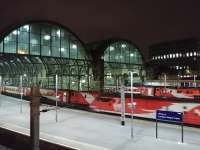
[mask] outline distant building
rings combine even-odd
[[[183,79],[187,79],[194,78],[194,76],[199,79],[200,75],[200,40],[195,38],[191,38],[189,39],[177,40],[173,41],[165,42],[152,45],[149,48],[149,66],[152,67],[152,72],[154,79],[159,78],[160,75],[161,77],[163,73],[170,75],[169,78],[173,79],[178,78]]]

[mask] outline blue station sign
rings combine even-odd
[[[165,111],[161,110],[157,110],[156,115],[156,119],[159,121],[173,122],[178,123],[182,123],[183,119],[183,113],[181,112]]]

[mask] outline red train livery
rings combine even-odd
[[[184,123],[200,126],[200,89],[196,88],[172,88],[166,87],[168,88],[162,87],[148,87],[142,86],[140,87],[136,87],[132,89],[128,88],[125,89],[126,96],[125,103],[125,111],[127,115],[130,115],[131,111],[129,108],[129,106],[131,103],[130,93],[133,92],[134,96],[134,102],[136,103],[136,107],[134,109],[134,116],[146,118],[150,118],[154,119],[156,110],[160,109],[180,112],[184,112]],[[119,93],[117,94],[110,91],[111,93],[105,95],[94,91],[92,92],[83,92],[62,90],[58,90],[58,96],[60,101],[64,103],[76,105],[76,104],[80,105],[87,106],[94,111],[103,112],[116,113],[120,114],[121,108],[121,102]],[[45,89],[40,89],[41,93],[44,97],[55,98],[55,90]],[[19,94],[19,88],[10,86],[3,87],[3,92],[11,93],[15,94]],[[30,89],[24,89],[23,94],[29,96],[30,92]],[[116,89],[113,90],[117,91]]]

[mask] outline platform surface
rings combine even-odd
[[[181,130],[180,126],[176,125],[172,125],[159,123],[158,134],[158,139],[155,138],[155,123],[153,122],[134,119],[133,121],[134,129],[134,137],[132,140],[130,136],[131,132],[130,119],[126,119],[125,126],[121,126],[121,121],[119,116],[114,116],[70,109],[64,108],[58,108],[58,121],[56,124],[55,117],[55,108],[47,105],[41,105],[40,110],[45,109],[50,109],[50,111],[40,113],[40,138],[57,144],[64,145],[78,149],[85,150],[105,150],[109,149],[118,150],[171,150],[169,149],[178,150],[200,150],[200,129],[196,128],[188,127],[184,127],[184,144],[181,143]],[[29,102],[14,98],[2,95],[0,95],[0,127],[4,128],[28,135],[29,135],[30,122],[30,113]],[[20,106],[21,102],[23,110],[20,114]]]

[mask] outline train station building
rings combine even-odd
[[[55,88],[55,82],[56,74],[58,77],[58,89],[66,89],[79,91],[102,90],[106,87],[111,86],[119,86],[124,75],[131,71],[135,73],[135,82],[140,82],[144,81],[145,75],[144,59],[138,47],[131,41],[124,39],[117,38],[104,40],[87,44],[81,41],[79,37],[69,29],[67,27],[51,21],[28,21],[30,22],[20,23],[10,27],[4,31],[0,38],[0,73],[2,85],[15,86],[19,86],[20,82],[20,77],[22,78],[24,87],[30,87],[31,84],[35,82],[42,81],[42,88],[46,88],[51,89]]]

